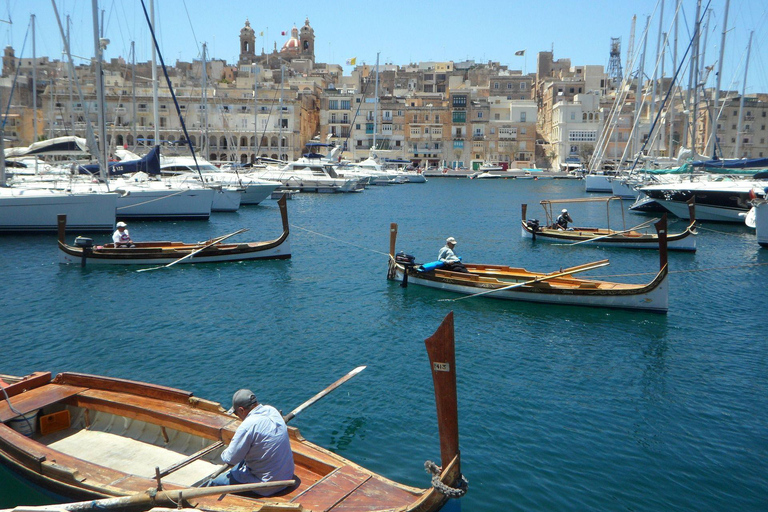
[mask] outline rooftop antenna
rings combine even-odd
[[[616,83],[620,83],[623,78],[623,74],[620,54],[621,48],[621,38],[611,38],[610,58],[607,72],[610,78]]]

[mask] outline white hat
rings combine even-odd
[[[446,239],[446,243],[457,244],[457,242],[455,238],[454,237],[450,237]]]
[[[116,224],[116,227],[127,227],[127,225],[126,223],[121,221]]]
[[[567,209],[563,208],[561,213],[567,213]]]

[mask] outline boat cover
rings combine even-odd
[[[149,153],[139,160],[135,160],[115,162],[109,162],[109,176],[115,176],[143,172],[150,175],[160,175],[160,157],[159,146],[155,146]],[[98,164],[79,165],[79,174],[98,175],[99,171]]]

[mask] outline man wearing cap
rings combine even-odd
[[[461,261],[459,257],[456,256],[453,250],[457,243],[456,239],[453,237],[446,238],[446,245],[440,249],[438,256],[438,260],[444,263],[443,269],[451,271],[468,273],[468,271]]]
[[[113,234],[113,240],[115,247],[133,247],[132,241],[125,222],[118,222],[116,225],[117,229]]]
[[[293,479],[294,463],[287,427],[282,415],[272,406],[259,403],[253,392],[247,389],[240,389],[234,395],[230,413],[234,413],[242,422],[236,431],[228,447],[222,452],[221,458],[224,462],[235,467],[206,484],[212,486],[265,482]],[[259,494],[266,496],[274,494],[285,488],[262,489]]]
[[[568,212],[567,209],[562,209],[561,214],[557,217],[556,221],[556,225],[557,229],[566,230],[568,229],[568,223],[573,221]]]

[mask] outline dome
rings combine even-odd
[[[298,36],[298,30],[295,26],[291,32],[291,36],[289,40],[284,44],[281,51],[300,51],[300,42]]]
[[[245,25],[241,30],[241,34],[254,34],[254,30],[252,29],[248,20],[247,18],[245,24]]]

